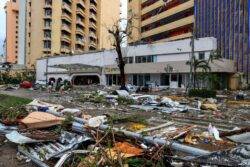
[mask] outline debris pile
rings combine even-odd
[[[38,166],[45,167],[53,166],[58,167],[66,166],[79,167],[102,166],[144,166],[192,166],[206,165],[215,166],[250,166],[250,146],[249,109],[246,105],[249,103],[245,94],[243,99],[238,97],[238,102],[232,98],[225,99],[221,96],[215,99],[210,98],[206,99],[194,98],[172,94],[154,94],[156,95],[131,93],[121,90],[102,90],[95,91],[79,91],[73,96],[73,91],[60,97],[55,96],[46,100],[36,99],[27,105],[16,108],[0,108],[0,134],[4,136],[10,142],[16,144],[18,152],[17,157],[20,161],[25,161],[30,160]],[[70,99],[71,107],[64,102],[63,97]],[[62,102],[58,101],[58,97]]]

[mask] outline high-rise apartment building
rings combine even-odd
[[[218,48],[222,56],[228,59],[233,59],[236,63],[237,71],[243,72],[246,74],[247,80],[250,80],[250,17],[250,0],[195,0],[195,9],[196,13],[195,17],[196,23],[196,37],[208,37],[212,36],[217,38]]]
[[[110,49],[112,46],[107,29],[107,27],[112,26],[120,17],[120,0],[20,0],[19,6],[14,9],[19,9],[19,29],[16,33],[19,38],[19,46],[18,63],[27,67],[30,68],[34,66],[37,59],[43,57],[48,56],[68,54],[75,54],[93,50],[106,49]],[[18,27],[11,29],[15,32]],[[16,54],[14,58],[18,58]],[[18,19],[18,12],[17,17]]]
[[[192,37],[193,26],[195,21],[195,29],[194,33],[197,38],[208,37],[213,37],[217,38],[218,50],[224,58],[235,60],[237,69],[237,71],[242,72],[246,75],[246,79],[250,81],[250,0],[167,0],[129,0],[128,9],[128,15],[134,14],[136,17],[133,22],[134,26],[140,28],[133,31],[132,38],[129,43],[137,42],[138,43],[146,43],[175,40]]]
[[[129,43],[150,43],[164,41],[168,41],[180,39],[187,38],[192,36],[192,31],[194,20],[194,0],[169,0],[165,2],[162,0],[129,0],[128,5],[128,16],[134,16],[132,23],[135,28],[134,29],[132,35],[132,39],[129,40]]]
[[[16,64],[17,63],[18,55],[18,32],[19,26],[18,28],[19,16],[19,0],[11,0],[7,2],[5,7],[6,15],[6,61],[12,63]]]

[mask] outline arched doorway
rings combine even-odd
[[[54,77],[50,77],[52,78],[49,78],[49,82],[53,81],[55,84],[56,80]]]
[[[95,75],[77,75],[79,76],[74,76],[72,80],[73,81],[72,83],[77,86],[85,85],[100,84],[100,80],[99,76]]]

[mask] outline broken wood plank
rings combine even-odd
[[[163,124],[162,124],[158,126],[145,129],[144,129],[137,131],[137,133],[141,133],[148,132],[156,130],[170,126],[174,124],[174,122],[168,122]]]

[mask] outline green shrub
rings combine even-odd
[[[25,81],[34,82],[35,80],[35,72],[29,71],[26,71],[22,72],[16,72],[16,73],[12,75],[11,76],[9,72],[0,72],[0,84],[19,84],[22,82],[20,81]]]
[[[207,98],[216,97],[216,91],[212,90],[202,89],[191,89],[190,91],[189,89],[188,95],[192,97],[198,97]]]
[[[132,105],[136,102],[132,99],[128,98],[119,96],[117,100],[119,105]]]

